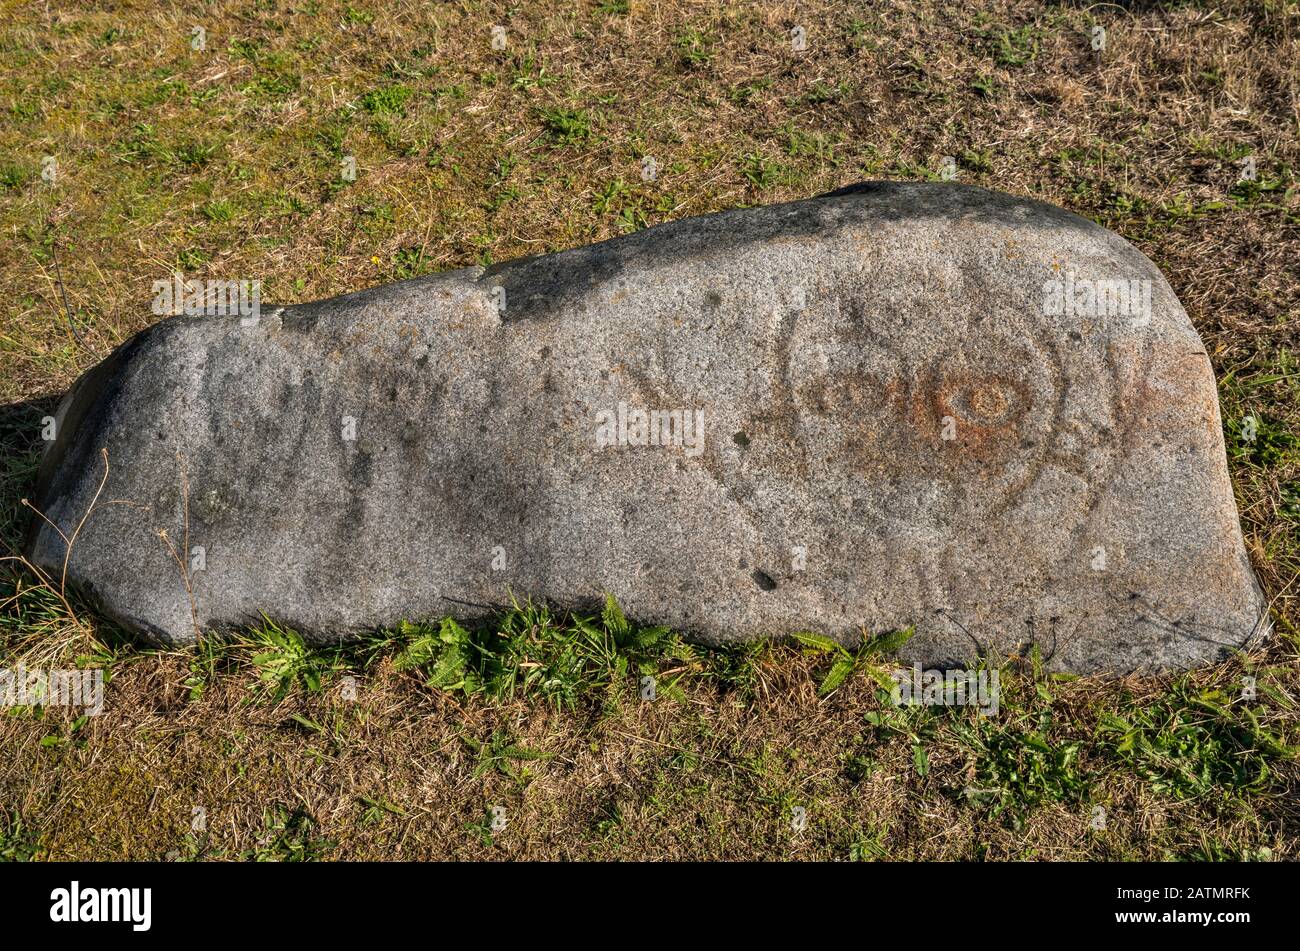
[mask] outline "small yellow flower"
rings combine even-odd
[[[375,265],[379,265],[381,263],[378,256],[372,256],[371,260]]]

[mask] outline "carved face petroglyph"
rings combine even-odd
[[[871,488],[885,516],[914,508],[913,517],[958,515],[968,503],[978,502],[981,510],[964,512],[969,518],[997,516],[1016,505],[1050,469],[1090,484],[1103,478],[1114,449],[1113,435],[1121,392],[1132,372],[1103,338],[1085,339],[1081,334],[1047,339],[1034,335],[1032,321],[1000,324],[989,320],[925,331],[842,323],[831,336],[796,335],[786,364],[799,438],[809,452],[824,459],[831,474]]]
[[[796,400],[801,406],[804,430],[862,479],[896,490],[932,483],[959,489],[971,478],[997,485],[999,498],[1022,488],[1045,444],[1045,414],[1038,410],[1045,403],[1051,409],[1050,375],[1025,356],[1018,375],[979,366],[955,366],[940,358],[914,364],[892,353],[879,351],[855,369],[834,369],[811,376],[796,388]]]
[[[964,316],[925,300],[908,300],[899,312],[847,298],[818,298],[750,324],[750,336],[736,347],[735,399],[706,404],[710,417],[732,427],[707,440],[697,465],[728,493],[730,519],[751,535],[742,560],[779,569],[791,545],[807,545],[815,583],[830,591],[853,590],[868,576],[876,611],[888,608],[894,623],[909,624],[941,605],[960,612],[997,601],[1020,606],[1064,572],[1088,572],[1093,510],[1124,456],[1130,417],[1140,397],[1148,352],[1135,336],[1067,320],[1045,321],[1034,300],[1009,303],[998,312]],[[662,346],[663,367],[622,367],[630,395],[648,405],[691,405],[698,391],[674,381],[692,379],[691,348]],[[1024,609],[1051,612],[1051,606],[1036,605]]]
[[[1047,565],[1022,565],[1025,550],[1056,551],[1059,561],[1075,556],[1085,536],[1090,510],[1123,452],[1120,434],[1126,396],[1140,371],[1141,354],[1119,351],[1106,335],[1044,331],[1040,316],[1008,316],[923,328],[908,326],[902,321],[832,318],[830,329],[800,320],[788,328],[791,342],[784,364],[793,426],[790,435],[831,504],[862,527],[862,546],[899,563],[897,577],[879,582],[914,596],[931,584],[931,603],[968,597],[950,564],[958,547],[967,566],[981,562],[1010,589]]]

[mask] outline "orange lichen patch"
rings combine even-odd
[[[962,373],[945,376],[934,392],[935,400],[944,415],[950,415],[960,424],[994,433],[1012,431],[1032,406],[1032,397],[1028,386],[1012,377],[1002,374],[983,374]]]
[[[1000,418],[1005,415],[1010,405],[1005,393],[1002,389],[986,384],[980,384],[976,390],[970,395],[969,401],[974,411],[983,417],[994,418]]]
[[[1021,438],[1020,425],[1034,405],[1029,385],[1003,374],[958,373],[925,375],[887,379],[869,373],[838,371],[802,385],[799,389],[800,400],[817,417],[842,424],[845,447],[856,465],[885,466],[901,471],[924,472],[968,461],[984,466],[1005,464]]]

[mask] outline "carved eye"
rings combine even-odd
[[[1003,377],[974,377],[961,380],[949,390],[949,405],[965,420],[976,425],[987,427],[1004,427],[1017,423],[1028,407],[1027,392],[1023,385]]]

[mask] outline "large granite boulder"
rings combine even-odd
[[[69,538],[87,513],[68,561],[68,580],[93,594],[107,613],[165,642],[191,641],[199,629],[244,624],[264,613],[323,640],[416,617],[473,616],[516,595],[583,609],[613,592],[629,615],[718,642],[813,629],[842,640],[915,625],[903,659],[937,666],[1000,658],[1037,642],[1050,668],[1082,672],[1191,667],[1260,636],[1268,615],[1245,552],[1226,466],[1214,377],[1202,343],[1168,284],[1147,258],[1111,231],[1055,207],[967,186],[870,183],[802,202],[697,217],[572,251],[428,276],[303,306],[262,308],[260,318],[177,316],[142,332],[81,378],[63,402],[33,503]],[[60,575],[67,547],[58,531],[34,520],[28,556]]]

